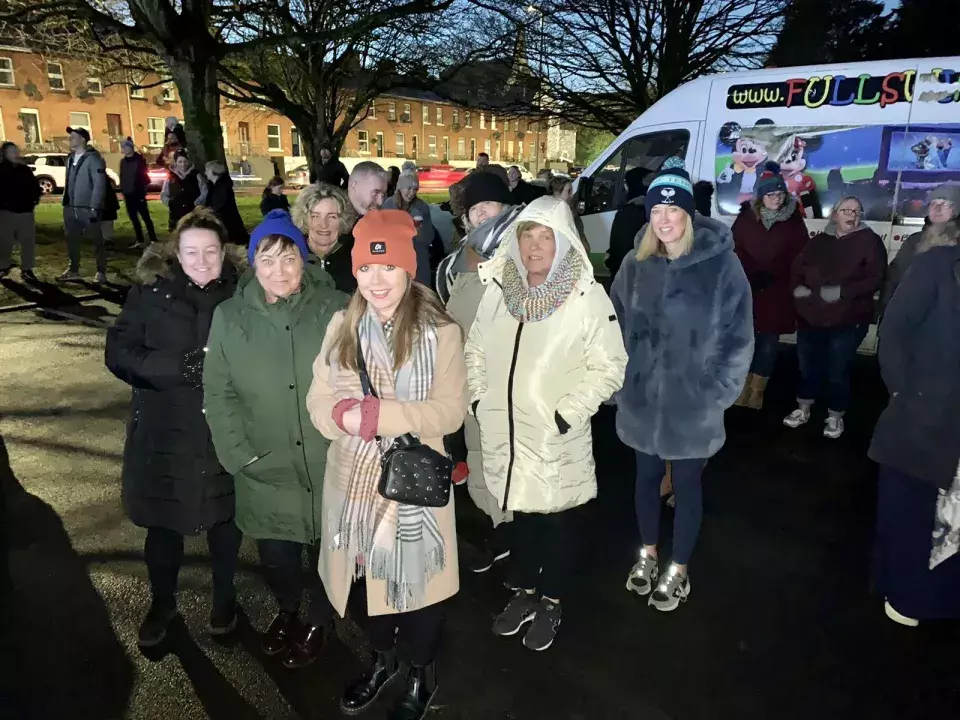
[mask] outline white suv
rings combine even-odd
[[[68,154],[62,153],[37,153],[23,156],[23,160],[33,171],[44,194],[51,194],[64,191],[66,183],[66,169]],[[106,174],[114,189],[119,187],[119,178],[116,172],[108,168]]]

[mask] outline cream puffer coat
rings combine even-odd
[[[622,387],[627,358],[614,309],[602,287],[594,280],[592,267],[580,241],[569,206],[549,196],[533,201],[508,229],[494,258],[477,268],[486,289],[465,347],[472,411],[476,414],[481,430],[484,475],[488,488],[503,510],[537,513],[553,513],[584,504],[596,496],[597,488],[590,421],[600,405]],[[583,271],[571,294],[553,314],[538,322],[519,323],[506,308],[501,281],[505,264],[518,257],[516,223],[532,221],[551,227],[557,237],[557,263],[572,245],[582,258]],[[558,426],[557,414],[570,426],[564,434]]]

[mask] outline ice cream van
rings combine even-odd
[[[960,181],[960,56],[762,70],[701,77],[670,92],[634,121],[578,178],[575,189],[585,231],[594,252],[606,252],[615,211],[644,188],[630,188],[626,175],[640,185],[649,180],[668,156],[682,156],[692,179],[714,182],[712,216],[732,224],[742,201],[752,197],[755,181],[768,159],[778,161],[788,187],[803,203],[811,232],[821,229],[833,203],[843,194],[856,194],[865,205],[866,219],[883,238],[892,257],[903,237],[922,225],[928,191],[944,181]]]

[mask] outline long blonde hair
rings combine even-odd
[[[652,220],[647,223],[646,228],[636,253],[637,261],[643,261],[653,256],[666,257],[667,253],[663,244],[656,235]],[[684,233],[679,242],[681,249],[680,255],[684,255],[690,252],[694,241],[694,231],[692,218],[687,213]]]
[[[411,279],[393,317],[394,325],[393,338],[394,364],[393,371],[398,371],[410,357],[422,327],[432,325],[438,328],[457,323],[448,313],[435,293],[425,286]],[[351,298],[344,312],[344,320],[338,329],[328,353],[327,361],[330,365],[335,357],[339,366],[357,371],[357,357],[358,327],[367,310],[368,303],[358,289]]]

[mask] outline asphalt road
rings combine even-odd
[[[781,427],[780,418],[790,407],[795,361],[785,350],[767,409],[758,415],[734,409],[728,416],[729,444],[706,468],[704,529],[691,566],[692,598],[674,614],[657,614],[623,588],[638,542],[632,510],[632,458],[615,440],[608,408],[595,420],[601,496],[579,512],[577,572],[556,644],[546,653],[530,653],[516,639],[495,638],[490,631],[491,618],[509,598],[495,574],[463,576],[461,593],[450,605],[447,633],[440,661],[441,690],[432,717],[469,720],[606,719],[930,718],[953,717],[960,704],[958,624],[936,623],[911,631],[888,622],[869,587],[875,470],[864,457],[869,431],[886,398],[871,360],[861,363],[856,378],[857,409],[850,413],[847,434],[836,443],[821,438],[819,422],[794,432]],[[274,613],[250,542],[245,540],[238,587],[249,622],[230,643],[217,643],[205,636],[209,582],[205,545],[199,539],[189,540],[180,597],[183,620],[161,650],[146,657],[136,647],[136,631],[150,597],[141,556],[143,532],[127,522],[120,505],[118,480],[129,391],[102,367],[103,328],[117,311],[115,304],[96,302],[62,309],[72,317],[17,313],[0,315],[0,481],[7,512],[0,531],[9,546],[9,588],[0,615],[0,720],[49,719],[305,720],[335,718],[342,684],[360,668],[363,634],[353,622],[344,622],[314,667],[292,673],[259,654],[257,628],[263,629]],[[466,497],[458,497],[463,556],[468,556],[478,520]]]

